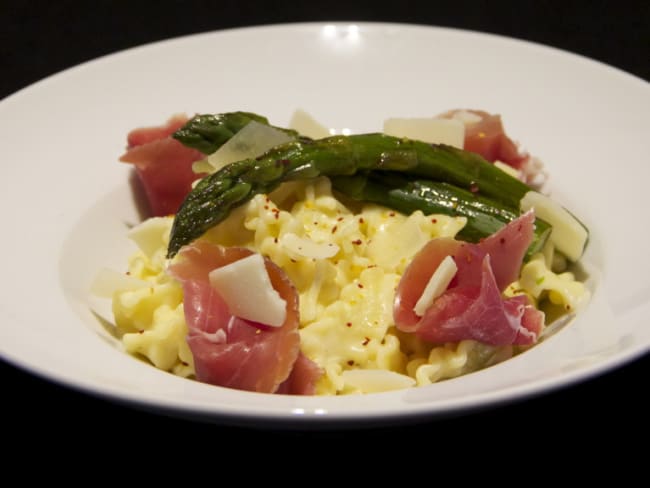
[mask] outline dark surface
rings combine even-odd
[[[69,440],[77,449],[120,442],[114,457],[106,459],[114,468],[121,460],[136,460],[140,448],[163,449],[169,453],[194,451],[194,439],[205,435],[222,446],[251,445],[257,453],[277,450],[278,440],[289,440],[291,446],[320,446],[327,442],[348,452],[352,445],[357,453],[382,445],[382,453],[393,449],[411,451],[410,443],[421,438],[439,455],[446,450],[490,451],[494,441],[512,439],[517,448],[510,455],[522,456],[532,462],[588,447],[609,452],[627,448],[621,442],[629,436],[648,438],[648,399],[642,393],[648,380],[650,360],[647,356],[623,368],[574,386],[521,402],[446,420],[422,419],[413,425],[375,427],[350,434],[336,428],[323,432],[290,431],[278,428],[267,430],[205,424],[144,412],[72,391],[37,378],[0,362],[0,379],[3,383],[1,412],[5,447],[37,444],[47,449]],[[98,56],[159,39],[222,28],[294,21],[329,20],[394,21],[457,27],[518,37],[572,51],[615,66],[643,78],[650,79],[650,13],[649,2],[537,2],[534,6],[493,2],[455,2],[452,7],[433,2],[402,1],[398,3],[358,2],[341,6],[331,2],[321,4],[273,1],[163,2],[154,7],[148,2],[113,2],[106,1],[10,2],[0,0],[0,98],[48,75]],[[553,454],[539,448],[545,440],[551,442]],[[615,436],[614,443],[603,441]]]

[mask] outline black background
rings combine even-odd
[[[440,457],[447,448],[462,449],[466,456],[484,455],[500,440],[511,441],[508,464],[521,457],[532,464],[578,454],[589,447],[605,455],[627,452],[627,438],[646,439],[649,433],[647,415],[650,405],[646,396],[650,359],[646,356],[625,367],[577,385],[523,401],[445,420],[421,419],[416,424],[379,426],[361,430],[334,428],[323,431],[298,431],[279,428],[264,429],[208,424],[164,416],[119,405],[49,383],[0,362],[2,389],[0,417],[4,434],[3,443],[19,456],[33,455],[29,447],[33,443],[53,455],[61,441],[77,446],[78,451],[118,443],[120,451],[139,452],[135,445],[170,453],[197,452],[194,445],[198,437],[214,441],[215,451],[228,446],[251,446],[255,455],[265,457],[277,449],[280,441],[289,441],[292,456],[329,444],[359,454],[381,448],[381,452],[409,450],[415,439],[424,440],[430,451]],[[645,79],[650,79],[650,2],[504,2],[486,1],[445,3],[432,1],[360,2],[207,1],[129,2],[95,1],[21,2],[0,0],[0,99],[43,77],[98,56],[152,41],[209,30],[270,23],[324,20],[391,21],[456,27],[506,35],[558,47],[610,64]],[[121,454],[109,461],[116,467]],[[540,446],[549,441],[551,451]]]

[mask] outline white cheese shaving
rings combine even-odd
[[[525,194],[520,203],[521,210],[525,212],[534,208],[535,216],[551,224],[552,230],[550,237],[551,242],[555,245],[556,249],[562,253],[570,260],[575,262],[581,257],[588,238],[588,233],[584,226],[569,212],[563,207],[548,197],[536,191],[530,191]]]
[[[288,253],[294,256],[318,259],[326,259],[334,256],[338,253],[340,248],[337,244],[331,243],[317,243],[308,238],[300,237],[292,233],[286,233],[280,238],[280,243]]]
[[[284,323],[286,316],[286,302],[273,287],[265,267],[264,258],[259,254],[252,255],[211,271],[208,276],[212,286],[224,300],[228,306],[230,313],[238,317],[275,327],[279,327]]]
[[[511,176],[515,178],[520,179],[521,173],[520,175],[520,171],[504,162],[497,160],[493,162],[494,166],[500,169]]]
[[[280,130],[252,120],[216,151],[207,157],[207,161],[216,171],[233,162],[257,157],[276,146],[294,140],[291,136]]]
[[[424,315],[426,311],[436,298],[442,294],[446,290],[457,271],[457,266],[454,260],[451,256],[446,256],[432,275],[423,292],[413,309],[416,314],[420,317]]]
[[[152,217],[135,226],[128,231],[127,235],[150,260],[155,252],[167,245],[163,238],[169,233],[170,221],[167,217]]]
[[[305,110],[297,109],[293,114],[289,124],[289,127],[295,130],[301,134],[312,138],[317,139],[327,137],[331,134],[328,129],[309,114]]]
[[[464,144],[465,128],[464,124],[460,121],[455,119],[444,119],[429,117],[431,118],[390,118],[385,120],[383,130],[385,134],[398,137],[405,137],[411,139],[418,140],[430,143],[450,145],[462,149]]]
[[[379,226],[372,240],[368,245],[367,252],[369,258],[376,264],[386,269],[396,269],[401,263],[405,264],[427,243],[430,238],[424,232],[416,219],[408,219],[399,223],[393,223],[391,217],[386,217],[383,224]]]
[[[116,291],[128,291],[140,289],[149,286],[148,282],[108,268],[104,268],[97,273],[90,287],[90,293],[96,297],[111,298]]]

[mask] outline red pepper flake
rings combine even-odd
[[[351,322],[347,322],[346,325],[347,327],[351,327],[352,325],[352,323]]]
[[[296,263],[298,261],[294,260],[296,259],[290,258],[290,260],[292,263]]]
[[[437,223],[437,219],[436,218],[432,218],[431,221],[434,225],[435,224]]]
[[[372,264],[370,265],[369,266],[368,264],[367,269],[374,268],[378,266],[377,264]]]
[[[506,239],[503,237],[501,237],[499,241],[502,245],[503,244],[506,242]]]
[[[269,210],[269,206],[268,205],[264,205],[264,207],[262,207],[266,210]]]
[[[394,217],[395,216],[395,212],[390,212],[389,215],[390,217]]]
[[[127,276],[131,274],[131,272],[130,271],[126,271],[126,273],[125,273]]]
[[[189,363],[186,362],[181,360],[182,361],[180,361],[182,365],[187,366],[189,366]]]
[[[274,243],[278,244],[276,243],[278,243],[278,239],[276,236],[274,239]]]
[[[357,240],[352,241],[352,244],[356,245],[360,245],[362,244],[362,240],[361,239],[357,239]]]
[[[365,346],[369,343],[371,339],[369,337],[365,337],[363,342],[362,343],[363,346]]]
[[[477,183],[473,181],[472,181],[469,188],[470,192],[474,193],[478,193],[479,191],[479,187]]]
[[[344,217],[338,217],[337,220],[339,222],[343,221],[344,219]]]
[[[334,225],[331,231],[331,233],[335,233],[337,231],[337,227],[338,226]]]
[[[354,361],[352,360],[348,360],[347,363],[349,366],[353,366],[354,365]]]
[[[314,221],[313,224],[315,226],[319,225],[318,224],[318,222]]]
[[[358,288],[362,289],[363,288],[364,288],[362,284],[360,283],[357,284]]]
[[[363,216],[362,218],[361,216],[358,220],[359,224],[363,224],[364,222]]]
[[[139,330],[138,332],[139,334],[143,334],[144,332],[144,330]]]

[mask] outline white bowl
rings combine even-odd
[[[445,414],[516,399],[578,381],[621,365],[649,351],[650,261],[646,255],[648,232],[645,200],[650,146],[647,117],[650,112],[650,84],[611,67],[555,49],[501,37],[458,30],[398,24],[307,23],[228,30],[164,41],[101,58],[40,81],[0,102],[0,134],[3,161],[0,200],[4,213],[2,251],[5,278],[0,295],[0,355],[9,362],[61,383],[90,392],[152,408],[210,419],[277,420],[309,424],[345,420],[371,420]],[[127,225],[140,221],[129,182],[130,168],[117,162],[130,128],[161,123],[174,113],[217,112],[248,110],[267,115],[275,125],[286,124],[295,108],[304,108],[332,127],[359,132],[377,131],[389,116],[428,116],[457,107],[478,108],[502,114],[508,132],[544,161],[551,177],[548,187],[554,197],[580,216],[591,229],[591,242],[584,260],[592,273],[593,300],[572,324],[523,355],[485,370],[424,388],[354,397],[289,397],[241,392],[186,380],[158,370],[125,354],[105,323],[89,309],[88,286],[100,267],[123,268],[131,248],[125,236]]]

